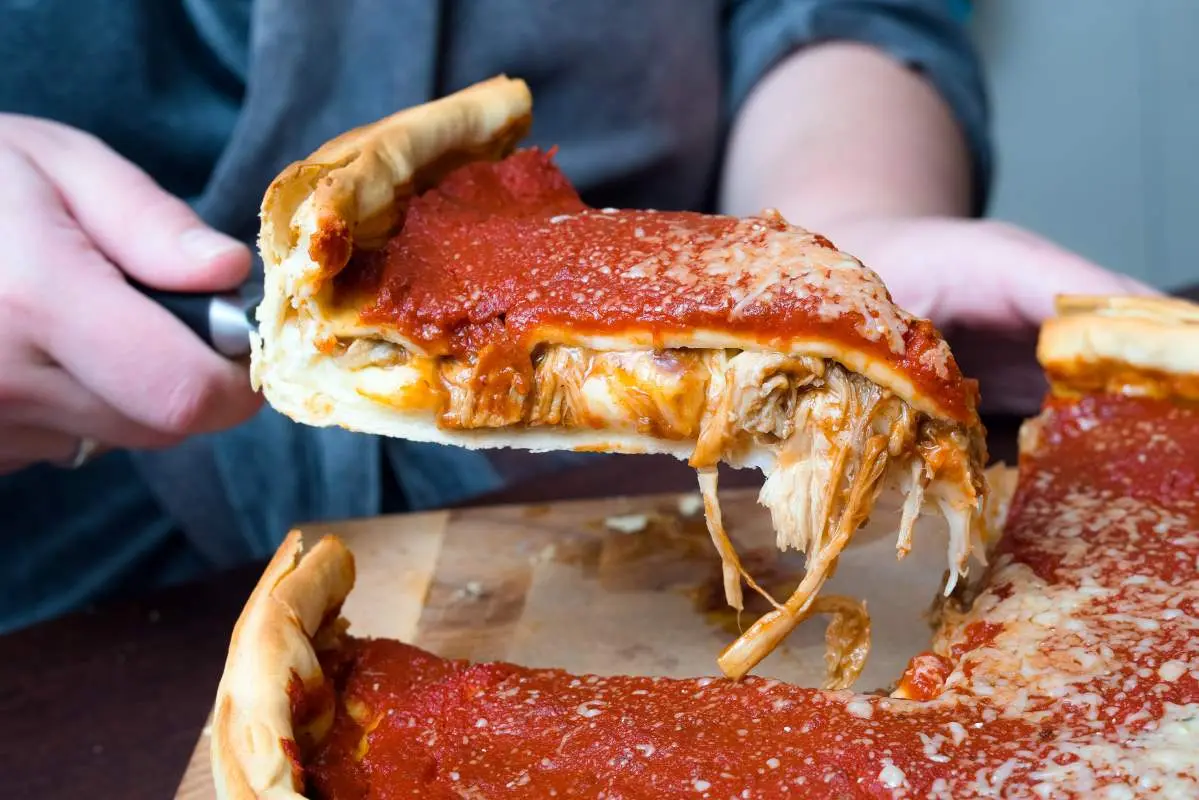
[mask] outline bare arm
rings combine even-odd
[[[772,206],[803,226],[833,232],[837,222],[851,216],[960,216],[969,212],[971,189],[970,164],[965,142],[944,101],[922,77],[870,46],[848,43],[827,43],[800,50],[769,73],[753,91],[737,117],[727,154],[721,202],[727,212],[744,215]]]

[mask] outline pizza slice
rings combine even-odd
[[[718,462],[764,470],[760,501],[771,512],[779,546],[807,552],[807,572],[798,588],[746,631],[719,658],[726,675],[743,676],[806,616],[836,560],[885,487],[898,487],[906,497],[899,526],[898,556],[909,551],[913,523],[925,509],[944,515],[950,531],[946,593],[953,588],[981,537],[986,455],[975,382],[965,379],[935,327],[897,308],[879,277],[823,237],[793,226],[771,211],[746,219],[685,212],[589,208],[546,152],[516,147],[531,125],[531,97],[524,82],[500,77],[345,134],[282,172],[265,194],[260,243],[267,283],[253,355],[252,376],[274,408],[300,422],[458,446],[674,454],[697,468],[711,537],[723,562],[727,601],[742,608],[742,581],[764,594],[742,567],[721,522],[716,480]]]

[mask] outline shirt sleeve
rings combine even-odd
[[[962,21],[969,14],[969,4],[952,0],[729,0],[726,22],[727,52],[726,68],[730,115],[735,113],[757,82],[782,59],[804,45],[831,40],[852,41],[873,45],[926,77],[948,104],[966,139],[972,157],[975,214],[984,212],[992,176],[992,154],[989,133],[989,111],[981,64]]]

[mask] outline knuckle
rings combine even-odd
[[[163,400],[160,427],[161,431],[176,436],[181,436],[202,431],[208,419],[221,400],[221,392],[214,381],[203,375],[186,375],[175,382],[168,390]]]
[[[90,155],[109,150],[108,146],[96,135],[78,128],[51,119],[19,114],[0,114],[0,142],[18,153],[26,153],[35,163],[54,154],[79,153]]]
[[[45,118],[27,118],[27,133],[31,136],[35,136],[50,149],[60,152],[69,151],[83,151],[96,152],[110,149],[99,137],[85,130]]]
[[[58,316],[66,295],[60,282],[81,275],[107,275],[114,272],[113,268],[81,235],[79,229],[68,226],[56,227],[52,225],[44,232],[44,238],[57,240],[53,242],[32,242],[25,252],[0,260],[0,329],[21,336],[45,331]],[[0,349],[9,349],[6,341]]]
[[[15,332],[36,330],[38,308],[44,303],[45,291],[42,285],[44,278],[38,275],[39,269],[28,267],[26,258],[18,257],[15,263],[0,263],[0,325]],[[36,327],[29,327],[32,322]]]
[[[51,140],[56,144],[60,143],[64,130],[70,130],[67,126],[44,118],[12,112],[8,113],[0,113],[0,141],[9,144],[16,144],[26,137],[37,137]]]

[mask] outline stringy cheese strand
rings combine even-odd
[[[902,560],[911,551],[913,529],[922,509],[924,498],[925,466],[922,460],[918,458],[914,458],[911,463],[910,481],[903,506],[896,547],[898,559]]]
[[[873,436],[865,444],[862,461],[853,481],[846,504],[838,521],[834,537],[812,554],[803,579],[782,608],[765,614],[719,656],[718,663],[726,677],[739,679],[761,662],[802,620],[827,578],[831,568],[853,534],[871,510],[887,460],[885,437]]]
[[[740,579],[744,578],[747,584],[777,609],[784,608],[744,570],[735,549],[722,524],[722,517],[717,495],[718,473],[715,468],[697,469],[699,485],[704,504],[706,521],[709,533],[721,559],[726,602],[737,611],[743,610],[743,601]]]

